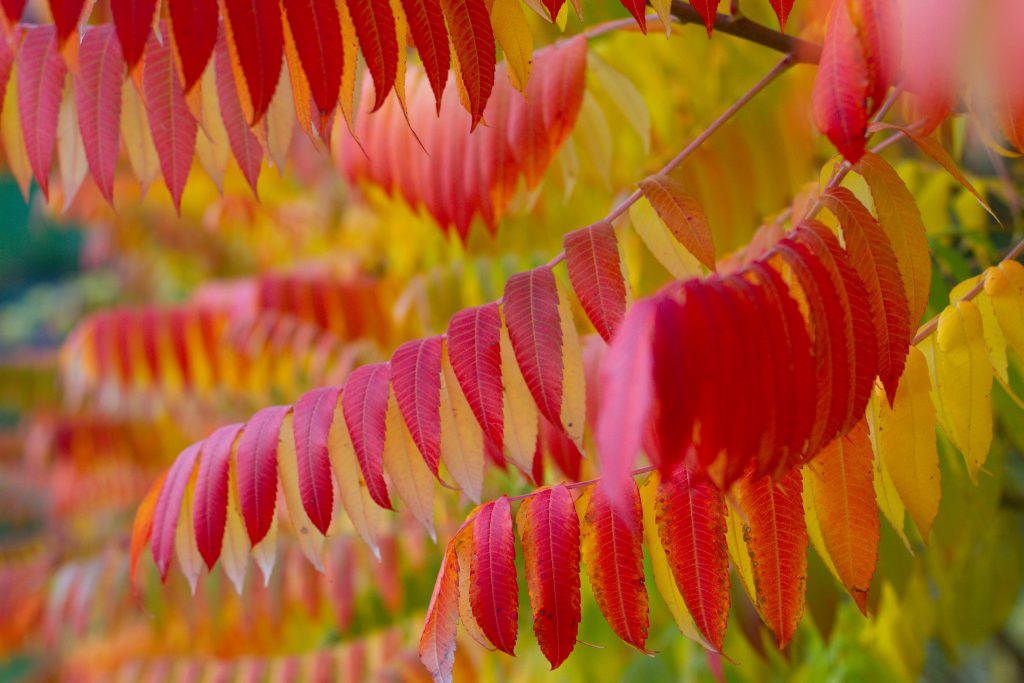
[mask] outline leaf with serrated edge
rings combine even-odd
[[[509,500],[504,496],[495,501],[484,505],[477,515],[473,526],[474,550],[471,571],[471,602],[473,613],[489,641],[502,651],[513,656],[518,624],[518,590],[516,573],[514,535]]]
[[[432,538],[436,540],[433,519],[434,495],[434,477],[420,455],[406,426],[402,419],[392,391],[388,404],[386,416],[386,432],[383,455],[383,466],[398,496],[405,504],[414,517],[423,525]]]

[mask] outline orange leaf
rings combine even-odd
[[[678,241],[711,271],[715,270],[715,248],[710,224],[699,202],[688,193],[680,182],[666,175],[655,175],[647,178],[639,183],[641,191]]]
[[[494,82],[496,61],[495,52],[495,40],[487,6],[484,0],[440,0],[457,59],[459,76],[468,100],[468,110],[471,116],[471,130],[475,128],[483,116],[486,103],[490,97]]]

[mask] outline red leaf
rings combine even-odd
[[[797,240],[808,246],[828,272],[836,289],[844,314],[847,348],[851,350],[848,360],[851,371],[852,382],[845,406],[845,418],[840,422],[843,432],[853,427],[864,414],[875,377],[878,373],[877,342],[868,304],[868,296],[863,283],[833,233],[823,225],[815,221],[807,221],[796,229]]]
[[[500,349],[499,345],[501,320],[497,304],[493,303],[460,311],[451,318],[447,332],[449,355],[458,383],[483,430],[500,449],[503,443],[503,411]]]
[[[26,30],[17,60],[18,75],[17,82],[19,111],[26,152],[34,176],[44,195],[48,196],[48,184],[57,129],[57,119],[64,79],[67,68],[57,49],[54,26],[43,24]]]
[[[504,496],[495,501],[484,505],[480,510],[473,523],[473,540],[474,548],[471,571],[471,593],[470,597],[472,612],[488,640],[500,650],[513,656],[518,624],[518,590],[515,560],[515,548],[509,499]]]
[[[251,543],[254,547],[265,537],[272,523],[276,505],[278,472],[277,457],[280,430],[284,418],[290,409],[286,406],[275,406],[262,409],[253,415],[245,425],[237,447],[238,489],[240,510],[245,522]]]
[[[76,30],[81,19],[86,0],[49,0],[50,11],[56,30],[56,35],[58,46],[62,46],[66,39]]]
[[[163,37],[162,42],[152,35],[147,45],[142,81],[150,128],[159,159],[163,176],[176,208],[180,212],[181,197],[192,165],[197,131],[197,124],[187,105],[178,77],[166,28],[162,29]]]
[[[375,97],[372,111],[379,109],[394,85],[397,71],[397,53],[398,49],[394,17],[392,13],[389,0],[363,0],[359,2],[349,2],[348,7],[356,32],[362,53],[374,82]]]
[[[322,118],[327,118],[337,105],[343,65],[343,52],[340,20],[335,0],[281,0],[312,95]],[[369,5],[369,2],[356,2],[348,5]]]
[[[595,437],[603,483],[602,489],[617,509],[626,510],[628,489],[636,489],[630,473],[635,463],[649,423],[653,400],[654,383],[652,349],[652,337],[655,309],[654,300],[642,299],[635,304],[626,315],[601,362],[599,386],[603,389],[600,397]]]
[[[448,27],[450,36],[458,61],[459,72],[469,104],[472,131],[483,117],[484,109],[493,89],[496,64],[495,41],[487,6],[484,0],[440,0]]]
[[[795,468],[776,485],[769,476],[754,481],[749,475],[740,481],[737,488],[740,507],[745,514],[748,526],[745,535],[753,569],[757,606],[768,626],[775,632],[780,649],[785,647],[795,631],[804,609],[807,573],[807,550],[808,540],[802,501],[802,476],[799,469]]]
[[[555,22],[561,8],[564,4],[566,0],[543,0],[543,4],[548,11],[551,21]]]
[[[647,30],[646,21],[646,6],[647,4],[645,0],[619,0],[623,7],[627,9],[634,18],[643,33],[646,34]]]
[[[0,0],[0,4],[8,20],[12,24],[19,22],[23,13],[27,0]]]
[[[89,167],[96,184],[108,202],[113,203],[113,184],[120,144],[121,91],[125,68],[120,46],[112,26],[108,24],[89,28],[85,33],[79,49],[79,72],[75,79],[75,94],[79,128]]]
[[[567,480],[573,481],[580,480],[581,474],[582,454],[576,444],[566,434],[564,430],[554,425],[544,417],[540,415],[539,436],[539,445],[544,448]]]
[[[110,8],[125,62],[131,70],[142,57],[150,33],[157,4],[157,0],[110,0]]]
[[[891,0],[848,0],[847,10],[860,38],[863,54],[867,64],[868,80],[867,91],[872,100],[869,115],[874,114],[881,106],[890,87],[895,83],[900,67],[900,43],[899,6]]]
[[[456,536],[448,543],[427,610],[425,622],[419,643],[419,656],[421,661],[436,681],[451,683],[459,615],[459,566],[455,549],[458,540]]]
[[[794,3],[794,0],[770,0],[770,3],[779,21],[780,30],[785,32],[786,24]]]
[[[729,601],[729,562],[726,550],[726,508],[724,496],[709,480],[695,477],[680,466],[673,475],[662,479],[659,485],[656,503],[656,520],[660,537],[677,586],[696,624],[709,643],[721,651],[728,619]]]
[[[312,390],[303,395],[294,405],[293,427],[299,487],[303,508],[316,528],[326,535],[331,522],[333,510],[333,476],[328,451],[328,435],[341,391],[341,387],[327,387]]]
[[[561,424],[562,382],[563,365],[562,358],[562,334],[558,309],[558,292],[553,273],[549,267],[545,266],[511,276],[506,284],[502,303],[511,343],[528,387],[542,414],[554,424]]]
[[[168,0],[168,8],[175,51],[180,65],[184,91],[189,92],[195,83],[200,79],[213,52],[218,36],[218,9],[217,0]]]
[[[151,486],[138,508],[133,523],[130,545],[130,554],[129,577],[133,592],[137,600],[138,596],[137,576],[138,561],[145,546],[150,540],[152,536],[156,503],[160,495],[169,472],[165,470]]]
[[[864,152],[868,115],[866,108],[869,77],[868,66],[857,33],[850,16],[847,2],[836,2],[833,7],[813,90],[813,109],[815,121],[818,127],[851,163],[856,163]]]
[[[450,57],[448,36],[441,7],[440,0],[402,0],[402,6],[404,10],[413,42],[418,52],[435,98],[438,114],[440,111],[442,96],[446,83],[450,66]]]
[[[891,406],[909,351],[909,340],[912,335],[909,307],[897,259],[888,236],[866,207],[845,187],[836,187],[821,195],[823,203],[839,219],[851,264],[864,285],[877,343],[878,374],[884,386]]]
[[[711,36],[714,26],[715,21],[720,0],[689,0],[691,5],[702,18],[709,37]]]
[[[0,86],[5,94],[14,61],[18,42],[20,41],[20,30],[16,28],[9,35],[5,33],[0,33]],[[0,102],[0,112],[2,112],[3,102]]]
[[[610,341],[625,314],[627,293],[619,256],[618,245],[614,230],[610,223],[602,222],[566,234],[564,238],[565,259],[570,280],[584,310],[597,331],[606,341]]]
[[[621,515],[606,493],[604,479],[594,486],[582,527],[583,555],[595,599],[606,620],[616,634],[627,643],[644,653],[648,632],[648,598],[645,586],[642,549],[643,534],[641,501],[635,482],[630,481],[627,502]]]
[[[280,75],[284,44],[283,31],[278,0],[224,0],[230,29],[228,36],[234,46],[247,86],[248,100],[251,104],[253,120],[249,124],[254,124],[261,119],[272,99]]]
[[[866,615],[868,591],[874,574],[878,557],[880,526],[878,506],[873,482],[874,458],[866,417],[860,421],[850,432],[830,443],[807,465],[814,503],[826,549],[838,575],[862,612]]]
[[[156,501],[153,518],[151,551],[162,581],[166,580],[169,567],[174,551],[174,540],[181,507],[187,485],[193,473],[202,441],[189,446],[179,454],[169,470],[164,484]]]
[[[229,474],[232,448],[244,425],[239,423],[221,427],[200,443],[200,460],[194,496],[193,521],[198,549],[208,568],[212,569],[221,553],[227,514]]]
[[[233,155],[255,195],[262,163],[262,146],[246,121],[236,87],[226,39],[221,33],[216,50],[215,63],[216,88],[220,111]]]
[[[391,359],[391,382],[398,407],[414,441],[431,471],[437,476],[441,449],[440,381],[442,348],[442,337],[436,336],[426,339],[409,342],[397,348]]]
[[[516,516],[524,557],[524,569],[533,615],[534,630],[541,650],[555,670],[574,649],[581,615],[580,578],[580,540],[579,523],[571,493],[563,484],[539,492],[523,501]]]
[[[715,270],[715,248],[710,224],[699,202],[688,193],[682,183],[667,175],[660,174],[650,176],[639,183],[640,190],[649,201],[659,216],[678,241],[704,265],[710,270]]]
[[[389,393],[389,371],[386,364],[378,363],[360,367],[349,376],[342,393],[342,411],[369,494],[378,505],[388,509],[392,508],[383,474],[383,453],[386,423],[386,412]]]

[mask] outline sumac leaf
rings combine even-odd
[[[341,389],[337,387],[324,387],[307,392],[295,403],[293,413],[293,429],[299,488],[302,506],[312,523],[321,533],[326,534],[331,522],[333,511],[333,490],[331,465],[328,453],[328,438]]]
[[[44,196],[48,196],[50,172],[57,129],[57,122],[64,79],[67,69],[65,63],[58,50],[58,44],[54,25],[37,25],[26,31],[17,59],[17,82],[19,113],[26,153],[34,176]]]
[[[79,49],[79,72],[75,79],[75,95],[79,128],[90,171],[96,184],[109,203],[113,204],[113,186],[120,145],[121,115],[121,92],[125,67],[119,43],[112,25],[90,27],[85,33]]]
[[[285,406],[273,406],[261,410],[254,414],[245,425],[238,443],[236,457],[239,494],[239,503],[251,544],[255,546],[267,535],[275,515],[278,483],[277,453],[282,422],[289,409]]]
[[[389,371],[386,364],[379,363],[364,366],[354,371],[349,377],[344,388],[341,401],[343,414],[359,464],[369,492],[374,501],[383,508],[391,509],[387,486],[383,476],[383,455],[386,426],[386,415],[389,392]]]
[[[615,232],[610,223],[603,222],[565,234],[564,241],[567,270],[574,290],[585,312],[597,331],[605,340],[609,342],[625,315],[627,296]]]
[[[227,516],[229,474],[232,450],[236,440],[242,429],[243,424],[233,424],[218,429],[203,441],[200,447],[200,460],[195,491],[195,500],[192,513],[197,547],[208,568],[212,569],[221,553]]]
[[[471,571],[471,604],[473,613],[488,640],[499,650],[514,655],[518,623],[518,592],[513,528],[509,500],[504,496],[498,500],[484,505],[477,514],[473,524],[473,540],[474,548]]]
[[[441,399],[442,337],[436,336],[427,339],[412,341],[402,345],[393,354],[391,360],[391,381],[397,404],[403,419],[421,455],[433,474],[437,477],[441,453]]]
[[[254,124],[262,118],[268,107],[275,91],[281,70],[284,43],[281,12],[277,0],[223,0],[226,11],[228,34],[246,83],[247,100],[251,114],[250,124]]]
[[[462,310],[451,318],[447,332],[447,339],[449,358],[461,389],[486,435],[500,446],[503,442],[502,385],[500,363],[500,336],[501,320],[497,304],[493,304]]]
[[[212,55],[218,36],[218,0],[167,0],[171,31],[177,58],[180,66],[183,90],[188,93],[195,83],[199,81]]]
[[[157,5],[157,0],[110,0],[110,9],[121,46],[123,57],[129,69],[133,68],[143,55],[150,33]]]

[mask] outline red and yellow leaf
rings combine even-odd
[[[383,456],[386,425],[386,415],[389,392],[389,371],[386,364],[378,363],[357,368],[349,377],[344,388],[341,401],[343,414],[369,494],[378,505],[384,508],[391,509],[387,486],[383,476]]]
[[[250,418],[243,429],[237,448],[236,458],[240,508],[251,543],[254,547],[267,536],[275,516],[278,482],[277,452],[282,421],[290,408],[283,406],[263,408]]]
[[[226,41],[222,34],[217,46],[215,56],[216,90],[220,113],[232,152],[254,195],[257,195],[257,186],[262,163],[263,148],[246,121],[234,79],[230,56]],[[206,95],[213,96],[214,92]]]
[[[379,109],[395,83],[398,61],[398,49],[394,17],[388,0],[363,0],[348,3],[349,12],[357,34],[361,50],[374,84],[375,96],[372,111]]]
[[[64,43],[73,32],[77,29],[86,5],[86,0],[48,0],[51,16],[56,29],[56,38],[59,49]]]
[[[602,222],[566,234],[564,238],[565,260],[570,280],[582,307],[597,331],[605,341],[610,341],[625,315],[627,294],[615,232],[610,223]]]
[[[250,117],[250,125],[258,122],[266,111],[274,94],[281,71],[283,51],[283,38],[282,19],[277,0],[223,0],[225,8],[225,27],[233,54],[244,76],[247,96],[243,101],[243,106]]]
[[[508,498],[504,496],[495,501],[484,505],[475,517],[473,524],[473,539],[474,549],[471,571],[471,600],[472,610],[486,637],[499,650],[514,655],[518,624],[518,593],[513,526]]]
[[[449,540],[427,610],[425,622],[419,642],[419,658],[437,683],[451,683],[456,643],[457,628],[459,620],[459,567],[455,550],[458,536]]]
[[[581,529],[583,558],[598,607],[613,630],[621,639],[642,652],[646,652],[645,646],[648,633],[648,599],[644,578],[642,545],[643,533],[641,500],[635,483],[630,480],[625,505],[614,505],[606,492],[605,482],[601,480],[593,489]]]
[[[677,586],[694,621],[708,642],[720,651],[723,646],[729,608],[729,567],[726,549],[726,506],[724,496],[710,481],[691,474],[685,467],[679,467],[672,475],[661,480],[656,501],[656,517],[659,534]]]
[[[471,117],[471,130],[475,128],[483,116],[485,107],[493,89],[496,63],[494,34],[485,0],[440,0],[457,60],[457,72],[468,102],[467,108]]]
[[[162,581],[166,581],[167,574],[175,547],[175,538],[182,506],[189,481],[193,475],[201,443],[191,445],[181,452],[168,471],[164,484],[156,501],[153,514],[151,551]]]
[[[328,437],[341,391],[340,387],[326,387],[312,390],[303,395],[294,405],[293,421],[294,443],[298,473],[298,482],[302,505],[311,522],[321,533],[326,534],[331,522],[333,511],[333,496],[331,464],[328,453]]]
[[[337,107],[343,64],[342,36],[338,8],[335,0],[282,0],[282,4],[313,98],[319,110],[321,118],[326,118]],[[356,3],[356,5],[370,5],[370,2]]]
[[[220,556],[224,537],[227,515],[229,477],[232,451],[243,426],[239,423],[220,428],[204,440],[200,448],[200,461],[195,491],[195,500],[192,513],[198,551],[210,570]]]
[[[426,339],[411,341],[397,348],[391,359],[391,381],[398,408],[421,455],[433,474],[437,477],[441,453],[441,362],[443,341],[440,335]]]
[[[150,540],[152,536],[156,505],[169,471],[165,471],[154,481],[137,509],[133,523],[130,547],[129,577],[133,592],[138,599],[137,573],[138,569],[138,561],[146,545]]]
[[[579,522],[571,493],[563,484],[542,491],[524,500],[517,513],[516,520],[524,556],[524,569],[533,615],[534,630],[541,650],[554,669],[562,663],[574,648],[581,616],[580,597],[580,541]]]
[[[462,310],[450,319],[447,334],[448,355],[460,387],[486,435],[500,446],[503,442],[503,422],[500,341],[501,319],[497,304],[493,304]]]
[[[677,240],[706,267],[713,271],[715,267],[715,249],[710,224],[700,204],[687,192],[682,183],[667,175],[652,175],[640,182],[639,188]]]

